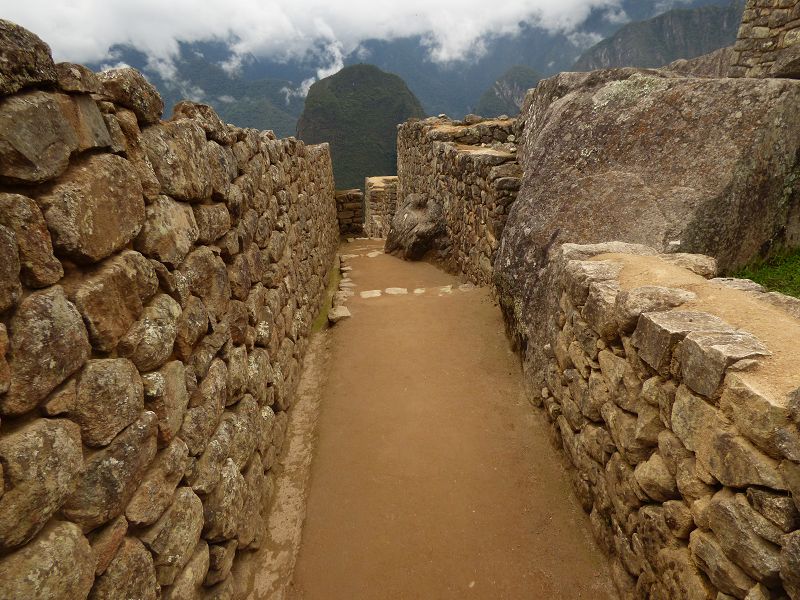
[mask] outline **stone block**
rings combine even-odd
[[[117,349],[119,355],[130,359],[140,371],[145,372],[159,368],[171,355],[177,332],[177,327],[181,312],[180,306],[176,301],[166,294],[157,294],[143,311],[138,321],[134,323],[125,335],[120,339]]]
[[[74,163],[52,188],[36,198],[37,203],[41,206],[56,252],[80,263],[94,263],[121,249],[139,233],[145,218],[144,198],[141,184],[127,160],[115,155],[101,154],[89,156]]]
[[[186,385],[186,374],[184,364],[179,361],[172,361],[167,363],[157,371],[145,374],[143,378],[145,400],[147,408],[156,414],[158,421],[158,435],[159,445],[164,446],[170,443],[180,430],[189,401],[189,395]]]
[[[36,407],[48,394],[86,362],[90,353],[87,334],[80,316],[74,305],[67,300],[61,286],[53,286],[45,291],[34,293],[21,302],[10,323],[9,329],[11,340],[9,361],[11,376],[9,391],[0,400],[0,409],[4,414],[19,415]],[[40,367],[44,364],[49,366],[44,370]]]
[[[715,332],[730,331],[731,327],[716,316],[701,312],[671,310],[673,311],[642,313],[632,339],[633,344],[639,351],[640,358],[654,369],[664,376],[669,376],[669,369],[672,359],[672,353],[677,343],[692,331],[710,331]]]
[[[21,89],[35,85],[54,83],[57,79],[56,69],[51,55],[49,46],[35,34],[10,21],[0,19],[0,95],[10,95]]]
[[[43,216],[38,206],[30,198],[17,194],[0,193],[0,224],[10,229],[15,233],[19,254],[19,260],[21,269],[20,278],[28,287],[37,288],[46,287],[55,283],[63,276],[63,267],[53,253],[52,241]],[[3,256],[12,256],[13,252],[9,249]],[[11,259],[8,263],[14,263]]]
[[[219,203],[215,204],[200,204],[192,206],[199,231],[199,236],[198,241],[202,244],[210,244],[214,242],[224,235],[231,227],[231,218],[228,209],[224,203]]]
[[[176,492],[173,502],[154,524],[142,532],[140,538],[153,554],[158,582],[163,585],[172,585],[191,558],[191,554],[199,540],[203,524],[203,505],[199,497],[188,487],[181,487]]]
[[[157,581],[152,556],[141,542],[137,538],[126,537],[113,560],[103,574],[96,580],[89,596],[91,600],[114,600],[120,598],[135,598],[139,600],[158,600],[160,596],[160,587]]]
[[[14,306],[22,295],[22,288],[20,280],[20,260],[16,235],[13,229],[0,225],[0,253],[5,259],[0,266],[0,312],[3,312]]]
[[[205,133],[199,125],[190,120],[182,119],[149,127],[142,131],[142,145],[160,183],[162,193],[178,200],[197,202],[210,198],[212,193],[212,188],[208,150]]]
[[[27,542],[36,535],[61,506],[77,485],[83,463],[78,427],[69,421],[59,420],[37,419],[10,434],[5,434],[0,441],[0,460],[5,489],[0,497],[0,549],[7,551]]]
[[[739,567],[728,558],[713,533],[697,529],[691,533],[689,547],[693,559],[709,578],[712,583],[721,591],[742,599],[756,582]]]
[[[127,506],[125,510],[125,515],[128,521],[136,525],[149,525],[155,522],[172,503],[175,491],[185,472],[188,462],[188,448],[182,440],[174,438],[168,447],[159,452]]]
[[[153,258],[172,267],[178,266],[183,260],[192,248],[199,236],[199,230],[191,207],[183,203],[178,202],[166,196],[160,195],[156,200],[147,206],[144,224],[134,244],[135,249],[148,257]]]
[[[714,398],[728,367],[740,360],[771,355],[766,347],[753,335],[743,331],[713,332],[694,331],[688,334],[680,346],[679,357],[682,377],[685,384],[695,392],[710,398]]]
[[[63,509],[64,515],[81,526],[85,531],[89,531],[123,513],[125,507],[139,485],[156,453],[156,416],[151,412],[144,412],[138,419],[115,438],[110,445],[90,457],[87,462],[84,474],[76,490],[68,500]]]
[[[614,306],[616,323],[619,329],[627,334],[634,331],[642,313],[658,312],[670,310],[696,298],[695,294],[682,289],[657,286],[642,286],[622,291],[617,297]]]
[[[105,70],[97,75],[103,87],[104,95],[114,102],[133,111],[140,123],[146,124],[158,123],[164,108],[163,102],[155,87],[147,81],[141,73],[130,67]]]

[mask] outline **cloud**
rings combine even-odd
[[[0,14],[35,32],[50,44],[57,59],[78,62],[100,62],[113,60],[109,49],[116,44],[129,44],[146,53],[153,68],[169,77],[169,65],[178,54],[179,42],[222,41],[229,45],[233,55],[223,66],[235,72],[249,55],[270,57],[279,60],[314,57],[323,66],[318,77],[339,65],[339,59],[359,49],[361,42],[369,38],[386,39],[422,35],[433,61],[447,62],[481,54],[485,40],[493,36],[516,33],[522,23],[537,25],[552,31],[571,32],[580,25],[595,7],[619,11],[620,0],[505,0],[493,4],[488,11],[485,0],[403,0],[288,0],[281,2],[274,0],[137,0],[0,0]]]

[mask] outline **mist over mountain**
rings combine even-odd
[[[527,90],[535,87],[542,76],[535,71],[526,66],[514,66],[495,82],[481,97],[475,109],[476,113],[482,116],[516,115],[521,109]]]

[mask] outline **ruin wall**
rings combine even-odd
[[[613,243],[582,246],[564,244],[548,267],[547,339],[529,341],[542,346],[547,357],[544,388],[528,389],[532,403],[543,408],[555,443],[566,455],[574,491],[590,517],[593,533],[601,548],[611,557],[614,583],[623,598],[800,598],[800,422],[797,411],[800,377],[796,364],[795,336],[800,335],[800,300],[765,291],[751,281],[715,278],[715,260],[698,255],[662,254],[644,246]],[[526,381],[535,387],[538,360],[528,355]]]
[[[376,238],[383,238],[387,236],[392,219],[395,213],[397,202],[397,192],[398,176],[377,176],[365,178],[364,191],[364,232],[366,236]]]
[[[351,189],[347,190],[337,190],[335,193],[335,199],[337,211],[337,217],[339,225],[339,230],[342,235],[362,235],[364,232],[364,197],[362,191],[358,189]]]
[[[0,587],[7,598],[243,598],[250,582],[231,575],[242,557],[268,541],[266,526],[276,457],[280,450],[312,322],[319,309],[339,239],[328,145],[308,146],[292,138],[279,140],[271,133],[224,125],[208,106],[181,102],[169,121],[161,121],[162,99],[140,73],[128,68],[96,74],[76,64],[53,64],[48,47],[34,35],[4,20],[0,25],[0,66],[0,428]]]
[[[492,266],[509,210],[516,198],[522,173],[516,158],[516,123],[515,119],[475,120],[458,122],[443,118],[431,118],[424,120],[409,120],[398,127],[398,205],[411,194],[419,194],[441,204],[446,230],[443,262],[446,268],[464,273],[472,283],[487,284],[492,281]]]
[[[730,68],[728,75],[732,77],[788,77],[797,78],[800,73],[800,0],[747,0],[742,21],[733,51]]]

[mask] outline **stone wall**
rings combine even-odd
[[[348,234],[362,235],[364,231],[364,202],[363,193],[358,189],[352,189],[348,190],[337,190],[335,193],[335,199],[340,233],[343,235]]]
[[[529,391],[534,404],[544,407],[555,441],[567,456],[575,492],[589,515],[596,539],[613,560],[613,577],[622,598],[782,598],[800,599],[800,419],[797,412],[800,376],[796,363],[796,340],[800,332],[800,300],[764,291],[748,280],[714,279],[715,261],[698,255],[662,254],[643,246],[612,243],[586,246],[564,244],[548,267],[549,301],[543,309],[549,317],[546,339],[530,341],[542,345],[548,358],[545,387]],[[540,368],[535,356],[525,364],[529,370]]]
[[[463,273],[475,284],[491,283],[493,261],[509,210],[516,198],[522,173],[516,158],[516,123],[515,119],[487,120],[476,118],[458,122],[443,118],[431,118],[424,120],[409,120],[398,128],[398,202],[402,203],[410,194],[418,194],[441,206],[446,227],[444,261],[446,267]]]
[[[7,598],[243,598],[249,583],[228,575],[242,556],[264,543],[273,467],[282,442],[310,326],[319,307],[338,241],[331,163],[327,146],[306,146],[293,139],[279,140],[271,133],[225,126],[208,106],[182,102],[169,121],[160,121],[163,105],[155,89],[131,68],[96,74],[78,65],[53,64],[48,47],[33,34],[0,20],[0,57],[0,91],[0,427],[0,587]]]
[[[387,235],[393,217],[395,213],[397,201],[397,188],[398,178],[394,176],[378,176],[365,178],[364,199],[364,232],[368,237],[383,238]]]
[[[742,22],[734,49],[729,76],[736,77],[800,77],[800,1],[796,0],[747,0]]]

